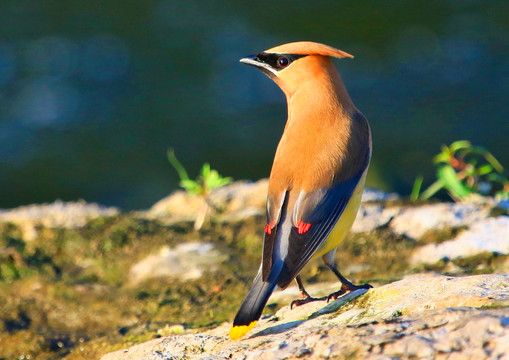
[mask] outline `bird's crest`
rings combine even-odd
[[[316,55],[329,56],[339,58],[344,58],[346,57],[353,58],[353,55],[338,49],[319,43],[307,41],[303,41],[299,42],[295,42],[284,44],[267,50],[264,52],[271,53],[284,53],[306,55]]]

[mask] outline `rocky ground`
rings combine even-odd
[[[407,203],[396,195],[373,190],[366,191],[356,224],[336,255],[340,270],[354,282],[368,282],[376,287],[366,293],[352,293],[330,304],[312,303],[290,311],[286,305],[299,296],[297,288],[290,288],[271,297],[263,320],[242,340],[233,343],[226,335],[229,325],[258,268],[264,223],[264,208],[267,181],[237,182],[215,191],[208,201],[208,219],[199,231],[193,230],[193,222],[205,205],[202,199],[178,191],[146,211],[128,213],[83,202],[33,205],[10,210],[0,210],[0,359],[92,359],[104,355],[104,359],[253,358],[474,358],[501,359],[508,356],[509,303],[509,232],[508,204],[485,198],[473,203]],[[303,276],[311,294],[325,294],[337,289],[334,277],[318,260],[304,268]]]
[[[367,291],[359,290],[328,304],[321,302],[307,304],[292,310],[286,307],[262,320],[246,338],[240,341],[229,341],[227,334],[229,324],[199,334],[179,335],[165,337],[105,355],[101,360],[140,359],[278,359],[301,358],[372,359],[412,358],[427,359],[501,359],[509,355],[509,275],[484,275],[461,277],[454,277],[435,275],[413,275],[396,282]]]

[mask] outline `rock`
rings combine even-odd
[[[490,218],[484,219],[472,225],[469,229],[464,231],[454,239],[443,242],[439,244],[429,244],[416,250],[412,258],[412,263],[434,263],[444,258],[453,259],[475,255],[484,252],[491,252],[501,254],[509,254],[509,216],[500,216],[495,218]]]
[[[225,214],[230,218],[242,219],[254,215],[264,214],[265,208],[268,185],[268,179],[263,179],[255,182],[241,181],[235,182],[214,190],[209,195],[208,202],[211,206],[213,215],[216,210],[221,214]],[[206,205],[204,199],[198,196],[190,194],[184,191],[176,191],[167,197],[154,204],[145,215],[150,218],[156,218],[171,222],[186,220],[187,221],[194,221],[196,217],[203,209]]]
[[[177,190],[168,196],[160,200],[149,209],[145,214],[150,218],[157,218],[167,216],[171,216],[175,218],[175,220],[193,220],[205,204],[202,198],[189,194],[185,191],[181,190]]]
[[[400,199],[399,195],[395,193],[388,193],[378,189],[366,187],[365,186],[362,197],[362,202],[380,202],[395,201],[399,199]]]
[[[506,274],[509,273],[509,257],[507,257],[504,262],[503,262],[495,269],[494,273],[502,274]]]
[[[365,321],[391,318],[396,314],[416,313],[426,310],[453,307],[475,307],[488,306],[500,303],[509,306],[509,292],[507,288],[509,284],[509,275],[481,275],[462,277],[454,277],[426,274],[419,274],[406,277],[402,280],[386,285],[369,292],[365,305],[365,310],[360,317],[353,317],[353,321],[361,320]]]
[[[233,213],[234,212],[243,211],[247,208],[258,209],[265,209],[268,186],[268,179],[262,179],[254,182],[244,181],[238,181],[219,188],[213,191],[210,196],[210,201],[213,206],[219,208],[225,208],[225,212]]]
[[[196,279],[201,277],[204,271],[210,272],[217,269],[217,264],[225,260],[227,256],[214,249],[213,244],[200,242],[181,243],[173,249],[166,246],[162,248],[158,254],[150,255],[136,264],[130,269],[129,280],[132,285],[137,284],[146,279],[157,277],[171,277],[186,280]]]
[[[63,202],[58,200],[52,203],[46,204],[23,206],[12,209],[0,210],[0,222],[11,222],[21,227],[23,231],[25,240],[33,240],[37,235],[36,226],[43,226],[53,228],[76,228],[84,226],[87,222],[95,218],[103,216],[113,216],[119,214],[119,209],[114,207],[107,207],[99,205],[95,203],[86,203],[85,201],[69,202]]]
[[[489,215],[490,209],[481,205],[472,204],[448,203],[440,203],[438,204],[426,205],[418,207],[406,208],[391,221],[390,228],[397,234],[407,236],[414,239],[418,239],[424,235],[428,230],[438,230],[446,228],[463,226],[471,224],[485,218]]]
[[[380,227],[387,225],[396,215],[400,213],[401,209],[397,207],[391,207],[387,208],[380,204],[371,204],[361,203],[356,219],[352,227],[351,232],[355,233],[366,232],[372,231]]]
[[[509,275],[482,275],[457,278],[437,275],[412,275],[399,281],[370,290],[353,303],[343,305],[362,293],[350,293],[334,302],[342,304],[339,313],[324,302],[316,302],[304,305],[294,310],[284,307],[273,316],[262,319],[252,331],[239,341],[230,341],[227,335],[229,324],[198,334],[177,335],[160,338],[103,356],[101,360],[142,359],[146,360],[167,358],[176,359],[281,359],[302,357],[308,359],[337,358],[362,359],[419,358],[429,359],[438,358],[502,358],[508,356],[509,320]]]

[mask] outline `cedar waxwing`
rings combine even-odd
[[[371,135],[367,120],[354,105],[330,57],[342,58],[354,56],[347,53],[322,44],[311,42],[295,42],[271,48],[252,57],[242,58],[241,62],[258,68],[271,78],[282,90],[287,98],[288,118],[283,134],[278,146],[270,175],[267,204],[267,223],[265,231],[261,266],[248,293],[235,318],[229,334],[231,339],[238,339],[254,327],[276,285],[284,290],[295,278],[304,299],[292,301],[292,306],[306,303],[310,301],[336,298],[348,291],[363,288],[371,288],[369,284],[358,286],[354,285],[341,275],[334,265],[335,248],[342,242],[354,222],[360,203],[371,154]],[[298,274],[308,261],[320,256],[338,278],[342,285],[339,291],[320,299],[312,298],[305,290]]]

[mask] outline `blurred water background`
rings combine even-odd
[[[356,104],[371,122],[375,149],[367,184],[407,195],[417,174],[425,175],[425,185],[433,180],[434,171],[431,159],[441,144],[464,138],[488,148],[505,166],[509,166],[508,138],[509,34],[509,2],[504,0],[384,1],[339,1],[247,2],[150,0],[146,1],[94,0],[0,0],[0,208],[47,201],[84,199],[127,209],[147,207],[179,186],[177,177],[166,157],[166,149],[171,146],[193,176],[205,161],[222,174],[237,179],[256,179],[268,176],[273,156],[286,119],[286,102],[278,87],[261,73],[238,62],[238,58],[287,42],[301,40],[320,41],[354,54],[356,59],[335,61]]]

